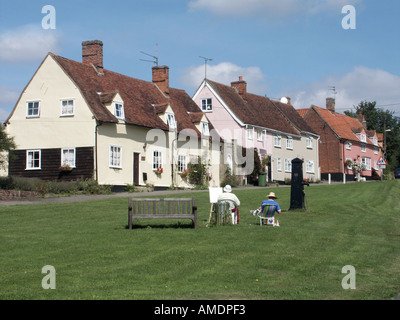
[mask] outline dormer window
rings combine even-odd
[[[209,128],[209,124],[206,122],[202,122],[202,133],[204,136],[208,136],[210,135]]]
[[[125,120],[124,109],[124,105],[121,103],[115,103],[114,114],[116,118],[121,120]]]
[[[366,135],[364,134],[360,134],[360,139],[362,142],[366,142]]]
[[[176,129],[177,127],[175,116],[173,113],[167,113],[167,124],[169,127],[169,129]]]

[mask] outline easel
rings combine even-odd
[[[218,201],[218,199],[219,195],[223,193],[223,189],[222,188],[214,187],[209,187],[210,206],[210,216],[209,214],[208,225],[211,221],[212,214],[214,207],[214,206]]]

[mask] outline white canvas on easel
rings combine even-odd
[[[210,203],[213,204],[218,202],[218,199],[219,195],[223,193],[223,188],[214,187],[210,187],[209,190]]]
[[[215,187],[209,187],[209,194],[211,207],[210,208],[210,214],[208,222],[210,223],[213,209],[213,205],[217,203],[218,202],[218,198],[223,192],[223,188]]]

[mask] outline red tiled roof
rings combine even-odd
[[[107,70],[104,70],[104,75],[99,76],[93,66],[88,65],[61,57],[50,53],[54,59],[77,86],[80,90],[93,114],[98,121],[116,123],[117,119],[107,109],[103,104],[111,102],[117,92],[119,93],[124,103],[125,123],[150,128],[156,128],[164,130],[169,130],[168,126],[161,120],[158,114],[165,112],[166,108],[170,105],[175,114],[178,125],[178,131],[188,128],[195,130],[198,136],[201,134],[193,124],[190,117],[186,112],[202,112],[199,108],[184,90],[170,88],[170,96],[166,98],[154,83],[137,79]]]
[[[296,109],[297,112],[303,119],[309,110],[309,108],[304,108],[306,109]]]
[[[363,131],[365,131],[368,137],[371,137],[377,132],[373,131],[369,131],[365,130],[363,126],[358,119],[345,115],[330,111],[326,109],[314,106],[311,106],[323,119],[332,129],[339,137],[348,140],[359,140],[356,135],[356,133],[360,133]]]
[[[313,133],[313,131],[294,109],[293,106],[270,100],[269,98],[253,94],[247,93],[245,99],[242,98],[234,88],[209,80],[207,81],[235,115],[241,121],[246,124],[257,126],[283,132],[290,134],[299,135],[301,131],[305,131]]]

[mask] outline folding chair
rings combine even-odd
[[[217,204],[217,213],[219,216],[219,220],[226,220],[223,218],[231,214],[232,220],[232,224],[237,224],[237,210],[235,210],[236,207],[234,202],[230,200],[219,200]]]
[[[260,226],[266,225],[271,226],[277,226],[278,224],[276,223],[275,214],[277,210],[277,206],[272,204],[267,204],[258,216],[260,220]]]

